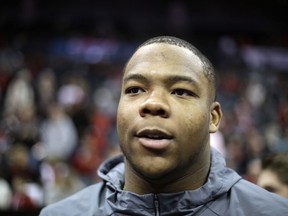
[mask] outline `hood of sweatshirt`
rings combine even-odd
[[[205,184],[198,189],[185,191],[176,193],[170,193],[150,194],[140,195],[123,190],[122,188],[124,184],[124,157],[121,155],[106,161],[99,166],[98,175],[105,183],[108,189],[103,191],[103,196],[105,196],[106,203],[104,212],[119,215],[145,215],[157,215],[158,210],[162,215],[174,213],[189,215],[197,212],[201,212],[205,210],[205,206],[209,203],[225,193],[237,182],[242,178],[234,171],[226,167],[225,161],[222,155],[213,148],[211,151],[211,164],[208,178]]]

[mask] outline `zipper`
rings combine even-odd
[[[154,204],[155,212],[155,216],[160,216],[160,209],[159,202],[157,194],[154,194]]]

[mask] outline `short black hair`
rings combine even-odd
[[[265,170],[270,170],[276,174],[280,180],[282,182],[287,185],[288,185],[288,152],[284,153],[275,153],[270,155],[266,155],[266,156],[262,158],[262,169]]]
[[[170,36],[157,36],[159,37],[154,37],[146,41],[139,46],[138,47],[135,52],[142,47],[146,46],[147,45],[160,43],[164,43],[181,47],[185,48],[191,51],[197,56],[198,56],[201,61],[203,64],[203,70],[204,74],[208,80],[212,85],[212,92],[214,95],[214,101],[216,98],[216,75],[215,70],[212,64],[207,57],[194,46],[190,43],[182,39],[176,37]]]

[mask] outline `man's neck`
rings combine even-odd
[[[154,179],[150,179],[142,175],[137,173],[126,161],[125,166],[125,184],[123,189],[127,191],[133,192],[137,194],[145,194],[152,193],[156,194],[161,193],[174,193],[183,191],[194,190],[202,186],[207,180],[209,174],[210,164],[210,154],[207,161],[207,158],[201,162],[197,162],[197,166],[187,170],[188,171],[184,173],[180,171],[176,171],[168,175],[161,178]]]

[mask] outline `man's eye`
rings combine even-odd
[[[178,96],[193,96],[194,94],[190,91],[182,89],[177,89],[173,91],[172,94],[174,94]]]
[[[269,192],[276,193],[276,191],[277,191],[275,187],[271,186],[267,185],[269,186],[265,186],[264,189],[268,190]]]
[[[131,87],[133,88],[129,88],[124,92],[127,94],[138,94],[144,91],[144,90],[138,87]]]

